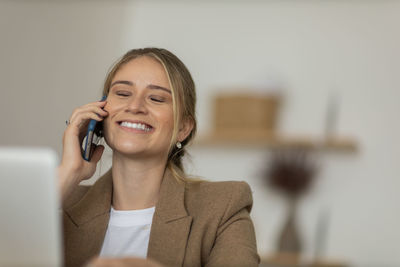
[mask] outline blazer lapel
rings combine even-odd
[[[166,171],[161,185],[159,198],[153,218],[148,249],[147,257],[154,259],[168,266],[182,266],[184,259],[186,246],[192,221],[192,217],[187,214],[184,204],[185,182],[178,182],[172,175],[168,168]]]
[[[187,242],[192,222],[192,217],[187,214],[184,204],[185,182],[178,182],[167,168],[161,185],[159,198],[153,218],[148,249],[147,257],[154,259],[168,266],[182,266],[184,259]],[[112,197],[112,180],[111,169],[104,176],[100,178],[89,190],[83,199],[73,206],[65,210],[73,225],[69,227],[68,240],[66,240],[66,254],[73,255],[73,260],[71,266],[78,266],[84,263],[87,259],[99,254],[103,243],[109,220],[109,212],[111,207]]]
[[[66,243],[66,253],[71,255],[75,258],[74,262],[79,263],[74,266],[82,264],[87,259],[99,254],[103,243],[109,220],[109,212],[111,207],[112,193],[112,179],[111,170],[110,170],[100,178],[89,190],[82,200],[70,208],[65,210],[74,225],[69,228],[73,231],[68,233],[68,239]]]

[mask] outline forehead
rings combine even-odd
[[[120,80],[126,80],[136,82],[158,83],[157,85],[169,87],[169,83],[167,75],[165,70],[162,64],[156,59],[149,56],[141,56],[131,60],[120,67],[111,81]]]

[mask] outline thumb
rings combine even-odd
[[[100,160],[102,155],[104,151],[104,146],[102,145],[97,145],[95,149],[92,156],[91,162],[96,163]]]

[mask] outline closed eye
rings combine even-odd
[[[124,91],[118,91],[117,90],[116,95],[125,97],[130,96],[130,92]]]
[[[161,97],[157,96],[151,96],[150,99],[155,102],[161,103],[165,102],[165,99]]]

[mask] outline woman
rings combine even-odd
[[[91,266],[257,266],[259,262],[256,247],[254,230],[249,214],[252,204],[251,190],[245,182],[210,182],[190,180],[185,175],[181,161],[186,146],[194,137],[196,130],[195,107],[195,87],[189,71],[177,57],[165,49],[146,48],[129,51],[117,62],[106,78],[103,94],[107,96],[106,101],[90,103],[74,110],[63,138],[63,153],[59,171],[64,210],[63,221],[66,266],[81,266],[89,261]],[[91,187],[77,186],[82,181],[91,177],[104,150],[103,146],[97,146],[89,163],[82,159],[80,144],[90,118],[103,122],[105,142],[113,149],[112,168]]]

